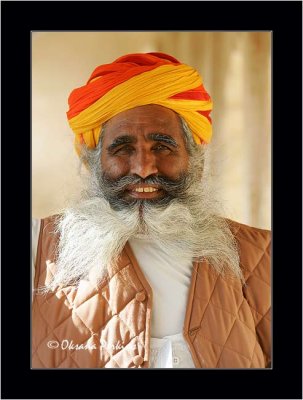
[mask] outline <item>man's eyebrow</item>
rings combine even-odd
[[[113,140],[113,141],[107,148],[108,151],[110,151],[116,148],[117,146],[130,143],[134,143],[138,140],[133,136],[129,135],[122,135],[117,137]]]
[[[164,142],[177,148],[179,145],[177,143],[171,136],[159,133],[152,133],[148,135],[148,138],[154,141],[157,141]]]

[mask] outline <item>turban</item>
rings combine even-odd
[[[182,116],[187,123],[193,135],[195,142],[199,144],[210,142],[212,131],[211,120],[209,115],[212,109],[212,100],[202,84],[202,78],[194,68],[180,62],[172,56],[162,53],[139,53],[122,56],[109,64],[101,65],[95,68],[86,85],[80,87],[73,90],[68,99],[69,109],[67,113],[68,122],[75,135],[75,146],[78,153],[80,152],[79,144],[84,144],[90,148],[96,147],[104,123],[119,113],[136,107],[151,104],[156,104],[170,109]]]

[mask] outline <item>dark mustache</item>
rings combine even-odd
[[[168,194],[174,197],[179,197],[182,193],[186,191],[190,185],[190,180],[187,174],[183,174],[177,179],[171,179],[164,176],[151,176],[144,179],[140,177],[133,175],[129,175],[113,180],[103,175],[102,180],[107,192],[110,191],[111,196],[115,196],[119,197],[123,195],[129,185],[152,184],[157,185]]]

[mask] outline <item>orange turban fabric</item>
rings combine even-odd
[[[184,118],[192,132],[195,142],[199,144],[210,142],[212,133],[211,120],[209,116],[212,109],[212,102],[202,83],[201,77],[195,69],[185,64],[181,63],[173,57],[163,53],[126,54],[111,63],[98,66],[93,72],[86,85],[73,90],[68,98],[69,108],[67,115],[69,124],[75,135],[75,145],[79,153],[79,144],[85,143],[89,148],[93,148],[97,145],[103,124],[119,113],[135,107],[151,104],[157,104],[173,110]]]

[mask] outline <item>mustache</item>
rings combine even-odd
[[[185,174],[177,179],[173,180],[164,176],[153,176],[143,179],[137,176],[132,175],[124,176],[120,178],[114,180],[109,178],[105,175],[103,175],[103,181],[105,185],[109,187],[112,193],[118,196],[127,190],[128,186],[133,185],[148,184],[152,184],[157,185],[163,190],[169,194],[176,192],[180,192],[185,190],[189,187],[189,182],[187,182],[187,178]]]
[[[190,174],[184,173],[180,175],[177,179],[171,179],[165,176],[161,175],[150,176],[145,179],[135,175],[128,175],[115,179],[109,177],[103,173],[101,177],[100,186],[105,197],[109,201],[116,204],[120,202],[120,206],[127,205],[145,202],[145,200],[138,200],[134,199],[130,200],[125,200],[125,194],[130,185],[151,184],[157,185],[164,192],[164,196],[160,199],[153,200],[149,200],[150,203],[165,204],[175,198],[182,199],[186,199],[187,195],[187,191],[191,184],[192,180]]]

